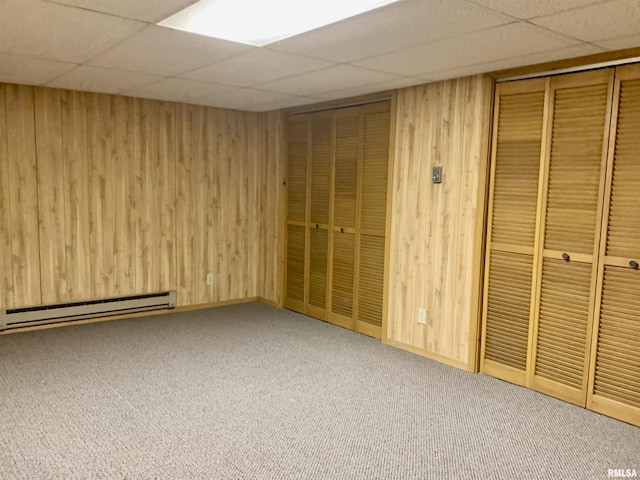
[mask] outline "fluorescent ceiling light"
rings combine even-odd
[[[202,0],[158,23],[158,25],[208,36],[256,46],[261,46],[330,24],[399,0]]]

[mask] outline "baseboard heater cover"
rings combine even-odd
[[[44,305],[0,310],[0,330],[29,326],[115,315],[171,308],[176,306],[177,295],[175,291],[170,291],[150,294],[136,295],[58,304]]]

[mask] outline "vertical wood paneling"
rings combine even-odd
[[[89,211],[90,263],[93,274],[91,284],[91,298],[104,298],[114,294],[114,219],[113,184],[111,152],[111,100],[109,95],[91,94],[86,98],[87,114],[88,156],[87,154],[89,194],[88,203]]]
[[[257,295],[278,305],[282,304],[283,285],[281,284],[283,259],[282,248],[285,242],[282,230],[279,226],[284,225],[284,164],[285,158],[283,146],[284,140],[284,115],[280,112],[272,112],[263,115],[264,124],[260,133],[267,154],[263,159],[255,153],[257,177],[257,190],[258,194],[257,203],[259,207],[258,217],[259,221],[258,229],[259,245],[258,260]]]
[[[460,365],[467,364],[472,291],[476,280],[473,276],[474,235],[477,212],[476,205],[481,157],[486,154],[487,139],[483,137],[486,112],[490,109],[491,79],[476,76],[398,90],[397,103],[391,224],[389,285],[388,340]],[[435,165],[443,166],[444,180],[442,184],[432,184],[431,167]],[[417,323],[418,308],[427,309],[427,324],[423,326]]]
[[[35,99],[36,144],[38,177],[38,197],[39,205],[38,214],[40,247],[42,303],[65,302],[68,297],[66,276],[65,199],[62,110],[61,101],[61,91],[41,88],[35,88]]]
[[[41,304],[39,243],[37,167],[35,141],[34,108],[34,91],[32,87],[11,85],[6,85],[6,100],[7,118],[11,120],[6,123],[10,199],[11,235],[11,251],[13,280],[14,306],[25,306]]]
[[[10,175],[9,160],[7,148],[7,123],[6,100],[6,86],[0,83],[0,203],[0,308],[9,308],[13,307],[13,272],[12,249],[11,218]]]
[[[133,125],[134,117],[134,99],[114,95],[111,99],[111,129],[112,191],[114,217],[113,226],[113,256],[114,260],[113,279],[113,295],[122,295],[135,292],[136,279],[135,270],[135,206],[134,202],[135,190],[135,178],[132,168],[134,153]]]
[[[176,198],[176,136],[175,105],[167,102],[161,102],[156,110],[157,142],[157,148],[154,168],[156,172],[156,182],[157,188],[156,195],[157,209],[156,224],[157,272],[157,287],[159,291],[176,290],[176,210],[175,206]]]
[[[81,92],[65,91],[62,94],[62,124],[65,190],[64,194],[65,207],[66,257],[68,300],[74,301],[91,298],[91,288],[94,278],[89,259],[90,253],[88,190],[87,135],[86,94]]]
[[[159,261],[156,240],[156,228],[158,220],[158,212],[157,199],[155,193],[157,189],[157,177],[156,160],[158,152],[157,133],[157,118],[156,113],[160,103],[142,99],[134,99],[134,150],[133,173],[135,177],[134,206],[136,206],[134,223],[135,265],[135,292],[140,293],[151,293],[159,290],[158,284],[157,265]],[[143,204],[146,208],[137,208]]]
[[[257,114],[88,93],[37,88],[20,86],[0,85],[0,308],[127,295],[163,290],[177,290],[180,306],[255,297],[278,301],[282,256],[278,253],[283,241],[278,219],[284,216],[282,147],[283,117],[281,113]],[[214,273],[214,285],[206,285],[206,273]]]

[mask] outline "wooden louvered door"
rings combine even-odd
[[[532,300],[532,286],[538,203],[546,86],[548,81],[543,78],[513,83],[500,84],[496,87],[488,226],[481,356],[481,371],[520,385],[525,385]]]
[[[288,117],[287,128],[287,155],[286,246],[285,284],[284,307],[303,312],[305,304],[305,294],[307,287],[306,253],[307,249],[307,226],[308,166],[310,155],[310,117],[306,115],[296,115]]]
[[[387,194],[390,136],[390,101],[359,106],[290,116],[288,122],[286,269],[285,278],[285,307],[376,337],[381,338],[384,298]]]
[[[549,113],[542,193],[542,201],[539,234],[541,239],[536,257],[536,286],[534,322],[531,344],[531,358],[528,370],[528,385],[534,389],[582,406],[586,404],[590,347],[596,285],[597,260],[607,152],[611,93],[613,86],[613,70],[595,71],[550,78]]]
[[[331,111],[325,111],[311,114],[311,153],[309,178],[310,196],[310,206],[308,232],[309,244],[307,249],[309,253],[308,258],[308,294],[304,312],[317,318],[326,319],[327,290],[329,243],[330,193],[333,150],[333,116]]]
[[[331,296],[329,321],[346,328],[354,329],[354,311],[356,270],[356,216],[359,199],[358,192],[359,165],[361,164],[362,144],[362,135],[360,107],[352,107],[335,111],[335,155],[333,187],[332,249],[331,264]]]
[[[390,102],[361,106],[362,152],[360,159],[360,191],[356,221],[357,221],[356,248],[357,252],[356,261],[357,281],[356,285],[355,330],[379,338],[381,334],[383,314],[385,241],[386,233],[386,218],[389,154]]]
[[[588,400],[587,406],[591,409],[640,426],[640,271],[638,267],[640,258],[640,65],[617,68],[613,105],[606,187],[604,216],[600,247],[596,320],[592,341]]]

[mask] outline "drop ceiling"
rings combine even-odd
[[[265,111],[304,105],[485,72],[640,46],[640,2],[633,0],[403,0],[347,20],[259,48],[156,26],[157,22],[196,2],[192,0],[0,0],[0,81],[167,100],[250,111]]]

